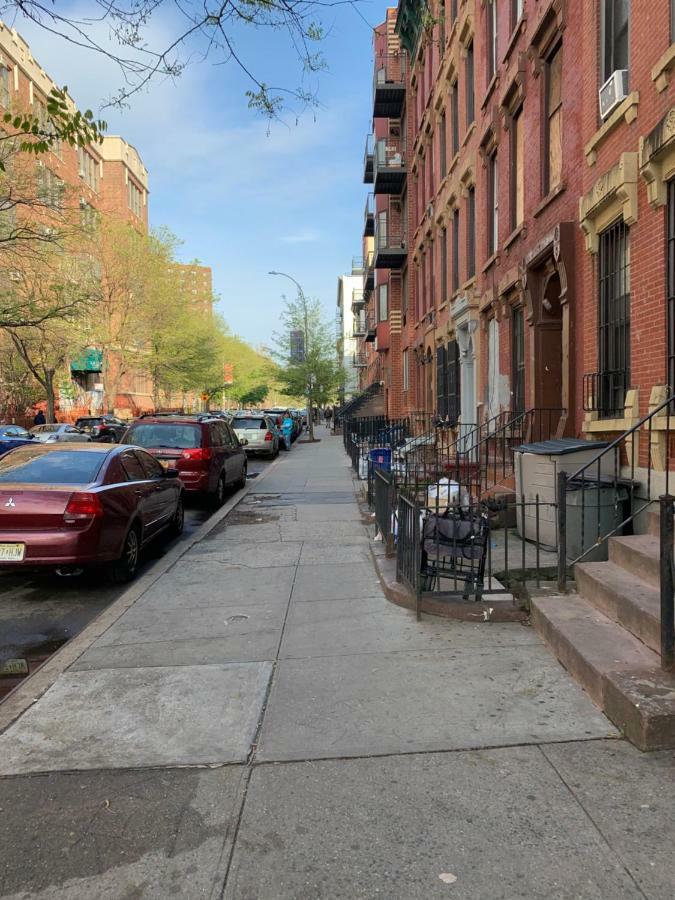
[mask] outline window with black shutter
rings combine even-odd
[[[445,346],[439,346],[436,351],[436,385],[437,415],[444,419],[447,415],[447,368],[446,364],[447,356]]]
[[[475,276],[476,268],[475,237],[476,239],[476,206],[475,189],[473,186],[468,190],[467,201],[467,241],[466,245],[467,259],[467,278],[469,279]]]
[[[460,376],[459,347],[456,339],[448,342],[446,354],[447,388],[446,396],[448,421],[453,425],[457,423],[461,412],[460,399]]]
[[[459,289],[460,279],[459,269],[460,247],[459,229],[460,225],[459,218],[459,209],[454,209],[453,214],[452,239],[452,292],[454,293]]]
[[[512,413],[523,413],[525,409],[525,341],[523,308],[513,309],[512,318],[511,351],[512,355],[513,403]]]
[[[667,192],[667,376],[670,393],[675,392],[675,180],[668,181]]]
[[[629,230],[623,221],[619,221],[600,235],[598,260],[599,282],[599,381],[597,394],[600,416],[614,418],[623,415],[625,395],[630,383],[630,263]]]

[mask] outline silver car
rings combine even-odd
[[[72,425],[64,423],[49,424],[37,425],[30,429],[30,433],[35,440],[44,443],[67,442],[90,442],[90,437]]]
[[[231,425],[240,441],[247,441],[246,452],[252,454],[260,454],[274,459],[279,453],[279,434],[275,424],[269,417],[258,415],[248,415],[244,416],[234,416]]]

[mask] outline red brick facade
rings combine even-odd
[[[383,53],[400,53],[407,61],[405,100],[399,118],[374,118],[374,138],[405,135],[405,176],[398,199],[408,214],[405,263],[396,272],[376,269],[375,285],[389,284],[389,341],[365,344],[370,363],[363,376],[363,388],[381,374],[389,415],[420,409],[452,418],[460,405],[463,422],[479,422],[505,410],[536,408],[564,409],[561,426],[570,434],[619,431],[665,391],[675,372],[667,372],[667,353],[675,357],[675,334],[668,350],[666,240],[668,181],[675,173],[675,88],[669,81],[675,58],[668,0],[649,3],[585,3],[580,0],[444,0],[433,0],[423,22],[419,4],[402,2],[375,31],[375,69]],[[627,82],[614,107],[601,117],[597,91],[616,67],[627,68]],[[392,195],[379,193],[375,182],[375,217],[392,202]],[[604,12],[614,6],[615,34],[605,35]],[[629,9],[626,41],[620,13]],[[459,358],[452,378],[448,372],[450,356]]]

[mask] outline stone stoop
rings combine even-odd
[[[660,641],[659,543],[654,534],[609,538],[609,561],[596,563],[579,563],[574,567],[578,594],[532,598],[532,619],[534,625],[561,662],[611,720],[640,750],[675,749],[675,674],[662,672],[658,653]]]

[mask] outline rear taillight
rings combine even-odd
[[[268,431],[265,436],[264,440],[267,441],[272,441],[273,439],[273,434],[269,431]]]
[[[87,520],[102,516],[103,514],[103,508],[98,494],[87,492],[75,492],[71,496],[64,512],[64,522],[67,524],[75,524]]]
[[[196,461],[209,461],[212,457],[212,448],[194,448],[194,449],[183,450],[182,457],[185,459]]]

